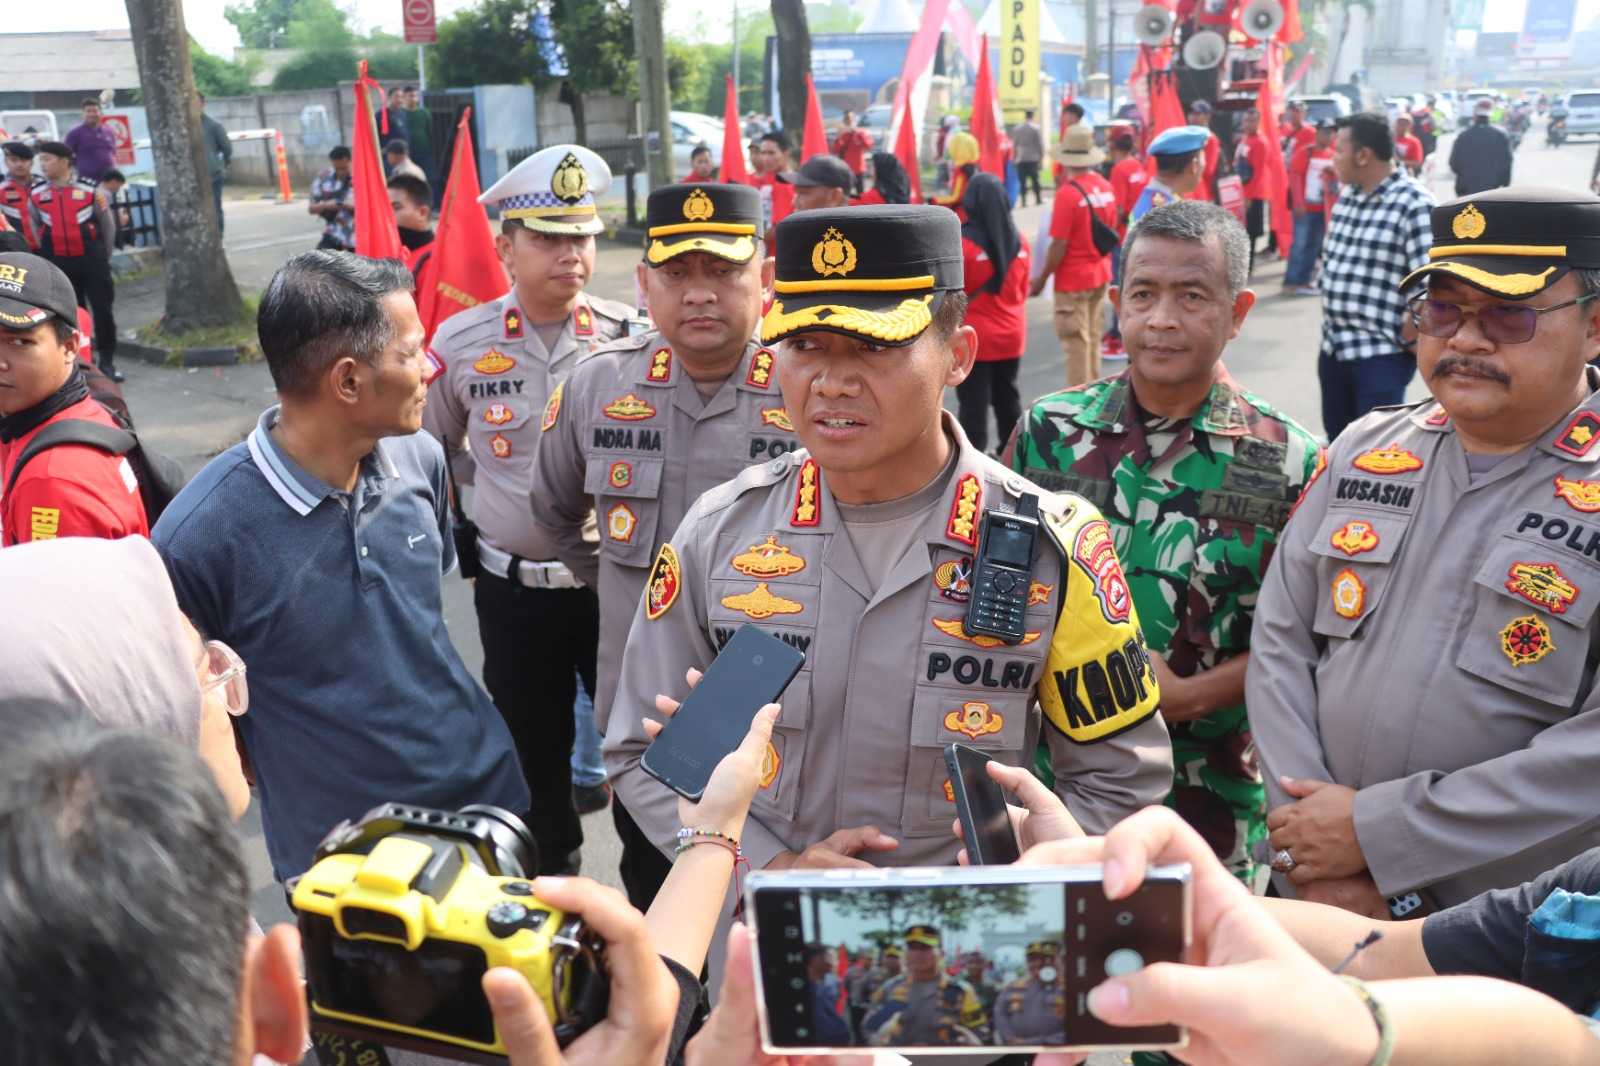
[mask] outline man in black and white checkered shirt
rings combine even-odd
[[[1393,167],[1394,143],[1388,123],[1380,114],[1362,113],[1339,119],[1333,160],[1344,190],[1333,210],[1324,247],[1320,285],[1324,318],[1319,363],[1324,428],[1331,442],[1350,422],[1377,406],[1403,402],[1405,390],[1415,370],[1414,333],[1399,286],[1400,279],[1427,262],[1431,245],[1430,211],[1437,201],[1429,190]]]

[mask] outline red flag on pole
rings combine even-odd
[[[377,144],[374,114],[367,95],[369,88],[376,93],[380,112],[384,97],[381,85],[369,76],[366,60],[361,60],[354,89],[355,103],[353,121],[355,140],[352,159],[356,253],[367,257],[405,259],[405,251],[391,207]]]
[[[839,991],[835,1008],[841,1018],[847,1017],[848,995],[847,977],[850,963],[848,952],[843,945],[839,945],[836,950],[836,973],[839,985]]]
[[[901,118],[894,148],[895,155],[907,173],[911,195],[911,202],[915,203],[922,202],[923,196],[920,180],[920,165],[917,134],[912,112],[909,94],[903,102]]]
[[[509,283],[495,247],[485,209],[479,201],[480,185],[472,144],[471,109],[467,108],[457,124],[450,173],[443,195],[431,258],[418,279],[417,298],[419,313],[430,340],[440,323],[458,312],[504,295]]]
[[[978,141],[980,150],[979,169],[1004,180],[1004,162],[996,113],[994,88],[990,71],[987,36],[983,34],[975,85],[970,125],[972,134]]]
[[[1265,159],[1267,202],[1271,227],[1277,240],[1279,254],[1287,259],[1292,244],[1294,227],[1291,214],[1285,206],[1288,181],[1282,153],[1277,150],[1283,75],[1283,57],[1286,47],[1274,41],[1265,43],[1267,62],[1267,76],[1257,98],[1262,132],[1270,146]]]
[[[1301,40],[1304,36],[1300,15],[1298,0],[1281,0],[1285,17],[1276,39],[1285,44],[1292,44]]]
[[[813,156],[828,153],[827,139],[819,102],[811,74],[807,72],[806,77],[807,97],[806,112],[800,159],[801,163]]]
[[[721,181],[725,183],[749,183],[749,177],[745,164],[742,140],[742,126],[740,122],[737,91],[731,73],[726,76],[726,88],[724,130],[721,163]]]

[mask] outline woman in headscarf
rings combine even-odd
[[[965,286],[969,301],[965,321],[977,331],[979,345],[972,372],[957,388],[959,422],[971,443],[981,451],[988,451],[988,409],[993,408],[997,426],[996,448],[1004,448],[1021,414],[1017,378],[1020,360],[1026,344],[1026,303],[1029,279],[1029,248],[1013,220],[1005,187],[994,175],[980,172],[968,179],[961,205],[966,220],[962,226]]]
[[[873,204],[909,204],[911,200],[910,182],[906,171],[897,157],[887,152],[874,152],[871,157],[873,177],[873,186],[862,194],[855,202],[862,205]]]
[[[980,147],[975,137],[966,131],[959,131],[950,135],[946,143],[946,150],[951,167],[950,190],[948,195],[931,197],[929,202],[949,207],[961,213],[963,200],[967,188],[974,174],[978,172],[978,163],[981,153]]]

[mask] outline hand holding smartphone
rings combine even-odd
[[[982,751],[960,743],[952,743],[945,747],[945,757],[970,865],[1010,865],[1020,858],[1020,847],[1012,826],[1003,789],[988,775],[987,766],[992,758]]]

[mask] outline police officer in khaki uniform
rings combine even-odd
[[[986,508],[1011,511],[1038,489],[970,446],[941,404],[944,389],[964,379],[975,354],[975,333],[964,325],[959,220],[931,206],[876,205],[796,213],[779,225],[776,297],[763,322],[763,342],[778,345],[777,370],[786,411],[804,448],[759,465],[703,495],[655,558],[628,640],[604,750],[615,788],[647,836],[665,851],[679,828],[675,796],[637,766],[647,741],[641,723],[658,693],[682,693],[685,670],[705,667],[741,624],[755,623],[806,653],[806,665],[787,689],[742,847],[755,868],[951,863],[958,846],[950,830],[955,809],[942,748],[957,739],[1014,765],[1024,764],[1041,732],[1047,739],[1059,793],[1080,824],[1093,833],[1165,795],[1171,759],[1156,686],[1107,525],[1091,505],[1076,497],[1043,494],[1020,640],[1011,644],[964,627],[974,553]]]
[[[987,1018],[968,982],[947,975],[942,971],[941,934],[936,926],[920,924],[909,927],[905,935],[907,972],[888,981],[879,992],[873,1008],[863,1023],[865,1043],[873,1046],[938,1047],[983,1044]]]
[[[603,230],[594,201],[609,186],[610,172],[599,156],[577,145],[559,145],[536,152],[508,173],[480,198],[500,206],[503,222],[495,245],[513,280],[504,297],[451,316],[436,332],[429,355],[435,366],[423,425],[445,444],[459,482],[476,486],[471,505],[478,532],[475,601],[484,652],[484,683],[511,729],[533,797],[528,823],[539,847],[541,874],[573,869],[583,838],[572,798],[569,760],[575,736],[572,708],[578,674],[594,692],[597,621],[596,594],[557,559],[555,545],[536,527],[527,510],[531,470],[541,413],[559,382],[591,347],[628,333],[630,308],[582,292],[595,264],[594,235]]]
[[[1600,375],[1584,365],[1600,352],[1600,198],[1564,190],[1510,186],[1434,207],[1432,259],[1402,284],[1427,283],[1411,307],[1418,333],[1418,367],[1433,399],[1373,412],[1344,431],[1285,531],[1256,608],[1246,696],[1268,787],[1273,862],[1301,896],[1369,912],[1415,916],[1490,889],[1517,885],[1600,841],[1600,695],[1595,686],[1600,653]]]
[[[600,596],[600,641],[595,716],[602,735],[606,729],[625,643],[653,556],[701,493],[733,477],[745,466],[787,454],[797,443],[774,378],[774,353],[753,340],[773,271],[756,231],[761,221],[760,195],[749,186],[701,183],[663,186],[650,193],[647,211],[648,243],[636,273],[656,328],[597,348],[551,395],[542,417],[531,491],[534,523],[557,557]],[[623,846],[622,879],[635,906],[646,910],[671,865],[637,828],[621,801],[611,807]],[[599,520],[599,552],[589,532],[591,513]]]
[[[1060,1045],[1065,1042],[1065,1005],[1064,978],[1057,968],[1061,945],[1055,941],[1038,941],[1027,945],[1025,962],[1028,974],[1008,984],[1000,992],[994,1010],[995,1043],[1005,1045]]]

